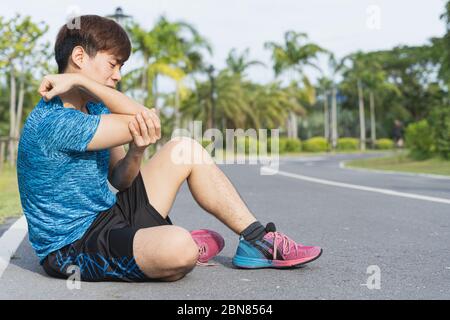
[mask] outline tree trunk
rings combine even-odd
[[[175,128],[180,128],[181,126],[181,122],[180,103],[180,86],[178,80],[176,83],[175,102]]]
[[[221,118],[222,126],[222,132],[225,136],[226,128],[226,119],[225,115],[222,115],[222,120]]]
[[[293,111],[289,111],[289,115],[286,121],[286,125],[287,133],[288,138],[296,138],[297,136],[297,116]]]
[[[296,138],[298,137],[297,128],[297,115],[292,111],[290,111],[288,117],[286,127],[287,125],[287,136],[290,138]],[[289,86],[294,85],[295,71],[291,69],[290,71],[289,78]],[[291,100],[294,100],[294,97],[290,97]]]
[[[333,84],[332,93],[332,99],[331,120],[331,127],[332,125],[331,132],[331,138],[332,148],[336,150],[337,144],[338,135],[337,128],[337,99],[336,95],[337,95],[336,89]]]
[[[141,87],[143,94],[142,104],[145,105],[148,97],[148,75],[147,77],[148,69],[147,59],[148,60],[147,58],[146,60],[142,77],[141,86]]]
[[[0,174],[3,168],[4,162],[5,146],[6,148],[7,141],[4,141],[0,139]]]
[[[359,109],[360,123],[360,147],[361,151],[365,151],[366,149],[366,141],[365,122],[364,105],[363,92],[362,85],[360,80],[359,79],[357,83],[358,87]]]
[[[157,78],[157,74],[155,74],[155,76],[153,80],[153,107],[158,110],[158,95]]]
[[[153,84],[154,100],[154,105],[153,107],[158,111],[159,111],[158,104],[157,105],[158,95],[157,78],[157,73],[155,73],[155,76],[153,80]],[[156,143],[156,151],[159,151],[161,148],[161,144],[159,140]]]
[[[330,138],[329,121],[329,114],[328,97],[328,93],[325,93],[324,104],[324,135],[327,141],[329,142]]]
[[[297,139],[298,137],[298,116],[294,113],[292,113],[293,130],[293,138]],[[300,120],[302,120],[301,118]]]
[[[371,142],[372,148],[375,148],[376,136],[376,129],[375,112],[374,95],[372,91],[370,93],[370,109],[371,127]]]
[[[13,140],[15,131],[16,117],[16,84],[15,73],[13,68],[11,65],[10,76],[10,121],[9,144],[9,161],[12,167],[15,163],[15,141]]]
[[[19,90],[19,97],[17,109],[16,120],[14,137],[17,139],[19,138],[21,123],[22,119],[23,107],[25,91],[24,84],[24,77],[21,77],[20,81]]]

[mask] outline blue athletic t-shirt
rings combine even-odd
[[[99,213],[112,207],[116,201],[116,196],[109,188],[107,181],[109,166],[109,150],[90,151],[86,150],[98,127],[100,120],[100,115],[110,113],[103,103],[87,102],[88,114],[72,108],[65,108],[61,99],[57,96],[47,102],[41,99],[29,115],[24,125],[19,143],[17,166],[18,183],[22,207],[28,223],[29,239],[41,263],[48,254],[81,238]]]

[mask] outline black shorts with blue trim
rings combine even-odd
[[[153,280],[143,273],[136,263],[133,253],[133,241],[135,233],[140,229],[164,225],[172,225],[170,218],[164,219],[161,215],[149,202],[141,173],[140,171],[132,184],[128,189],[121,191],[116,194],[117,201],[110,209],[100,212],[83,236],[78,240],[49,254],[44,260],[42,265],[46,273],[52,277],[67,279],[67,278],[76,279],[77,272],[81,281],[115,281],[138,282]]]

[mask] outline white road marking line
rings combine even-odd
[[[28,228],[25,216],[22,216],[4,233],[0,239],[0,278],[7,267],[9,263],[11,258],[17,249],[27,233]]]
[[[402,197],[439,203],[450,204],[450,199],[441,198],[409,193],[400,192],[388,189],[375,188],[359,185],[338,182],[334,181],[315,178],[297,174],[287,172],[278,170],[274,170],[266,167],[262,170],[271,170],[276,174],[298,179],[311,182],[327,185],[365,191],[374,192],[394,196]]]
[[[280,156],[280,161],[289,162],[312,162],[323,161],[327,159],[324,157],[313,157],[295,158],[292,159],[288,158],[281,158]]]

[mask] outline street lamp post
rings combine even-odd
[[[131,18],[131,16],[123,13],[123,9],[121,7],[117,7],[114,14],[105,16],[114,20],[120,25],[123,27],[123,24],[127,18]],[[120,81],[117,85],[117,90],[120,91],[122,90],[121,82]]]

